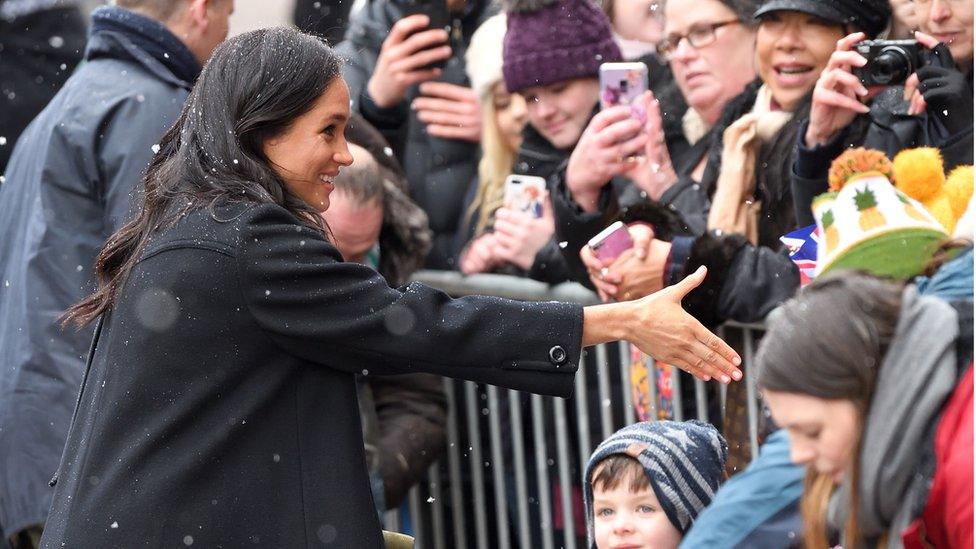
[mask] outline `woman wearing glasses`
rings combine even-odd
[[[645,259],[622,258],[612,265],[598,261],[586,248],[580,253],[593,283],[605,298],[634,299],[673,283],[684,271],[706,264],[716,273],[703,288],[690,295],[690,310],[705,323],[717,324],[725,320],[756,321],[793,293],[800,277],[791,261],[781,253],[780,237],[797,227],[789,185],[798,128],[809,113],[811,91],[840,39],[855,29],[874,37],[887,27],[891,12],[886,0],[846,0],[827,4],[812,0],[767,0],[753,13],[757,24],[753,41],[742,35],[744,25],[718,1],[672,0],[666,4],[666,37],[658,50],[666,56],[692,110],[708,130],[696,148],[698,156],[681,165],[669,163],[669,156],[659,137],[652,134],[645,149],[647,169],[635,173],[634,181],[654,203],[677,211],[690,228],[689,235],[673,238],[657,233],[671,242],[653,242]],[[574,192],[594,185],[575,173],[571,159],[566,181]],[[662,217],[648,213],[646,205],[624,214],[624,221],[654,221]],[[741,62],[742,50],[754,47],[747,70]],[[728,95],[737,84],[746,88],[736,96]],[[646,234],[648,230],[637,226],[633,231]],[[647,130],[653,131],[653,120],[648,120]]]

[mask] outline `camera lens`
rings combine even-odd
[[[889,85],[905,81],[912,71],[912,64],[911,60],[907,54],[902,48],[896,47],[889,47],[882,50],[872,62],[870,68],[870,75],[875,83],[883,85]]]

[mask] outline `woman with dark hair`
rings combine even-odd
[[[758,382],[775,421],[789,432],[792,462],[808,466],[808,480],[802,505],[808,547],[828,547],[828,530],[842,534],[844,547],[973,547],[973,402],[971,257],[969,253],[970,292],[966,301],[951,304],[919,293],[915,286],[907,287],[849,271],[817,280],[771,315],[769,329],[757,354]]]
[[[380,547],[380,527],[371,501],[357,406],[354,374],[434,373],[551,395],[570,395],[582,347],[620,338],[706,378],[739,379],[735,353],[680,309],[680,298],[704,278],[704,269],[679,286],[639,302],[592,307],[555,303],[524,303],[480,296],[456,300],[417,283],[393,290],[373,269],[345,261],[329,241],[320,213],[328,209],[333,177],[352,161],[344,134],[350,103],[338,56],[320,40],[291,29],[275,28],[240,35],[220,46],[201,74],[177,123],[164,137],[145,177],[145,202],[139,215],[110,238],[95,264],[100,289],[67,312],[66,319],[81,324],[98,320],[85,378],[59,470],[51,515],[42,541],[45,547],[108,547],[185,544],[239,546],[304,547],[324,543],[342,547]]]

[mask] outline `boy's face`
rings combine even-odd
[[[594,524],[596,545],[598,549],[676,549],[681,541],[682,535],[670,522],[650,486],[638,492],[631,491],[628,481],[618,483],[615,488],[608,490],[601,486],[594,486]]]

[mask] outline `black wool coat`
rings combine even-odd
[[[382,547],[380,527],[370,495],[354,378],[366,368],[370,375],[427,372],[551,395],[570,396],[580,356],[582,309],[579,305],[519,302],[489,297],[453,298],[417,283],[393,290],[375,270],[343,261],[335,247],[276,205],[235,204],[194,210],[153,238],[99,328],[57,479],[53,504],[42,547],[173,547],[189,541],[204,547]]]

